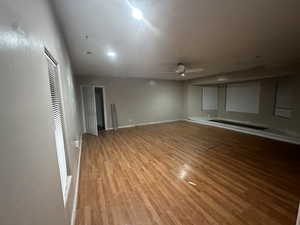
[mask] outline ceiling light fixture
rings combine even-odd
[[[188,183],[194,186],[196,186],[198,185],[190,181],[188,181]]]
[[[143,14],[139,9],[132,7],[132,15],[135,19],[140,20],[144,19],[143,18]]]
[[[186,75],[183,73],[180,75],[183,77]]]
[[[107,57],[108,56],[113,58],[117,56],[116,52],[110,51],[108,51],[107,53]]]

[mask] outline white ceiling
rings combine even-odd
[[[56,7],[70,50],[70,54],[76,75],[93,75],[127,77],[137,77],[167,79],[188,79],[249,68],[259,64],[273,65],[296,61],[300,61],[300,0],[252,0],[246,1],[234,0],[135,0],[132,4],[143,12],[145,20],[139,21],[131,17],[131,8],[126,0],[56,0]],[[182,62],[191,67],[202,67],[206,71],[196,74],[189,74],[184,78],[172,73],[159,73],[169,71],[174,71],[177,62]],[[113,60],[105,55],[109,49],[116,52],[118,56]],[[86,55],[87,50],[93,53]]]

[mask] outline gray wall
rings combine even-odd
[[[69,224],[71,207],[73,202],[74,185],[76,180],[78,153],[72,141],[80,135],[80,127],[78,123],[78,112],[76,103],[72,73],[69,58],[52,13],[47,1],[43,0],[28,0],[24,1],[14,0],[1,0],[0,5],[0,66],[1,70],[0,81],[0,100],[1,104],[0,117],[1,124],[0,137],[1,148],[0,165],[0,178],[1,182],[0,193],[0,223],[4,225],[62,225]],[[64,208],[56,153],[50,97],[49,83],[47,64],[43,53],[45,45],[59,63],[63,89],[66,136],[66,144],[70,166],[70,171],[73,176],[69,198],[66,208]]]
[[[110,104],[116,104],[119,126],[132,125],[142,123],[182,119],[183,117],[183,83],[176,81],[152,80],[143,79],[127,78],[90,77],[86,77],[82,76],[77,78],[77,83],[80,85],[97,85],[105,87],[107,117],[108,123],[108,128],[112,128],[111,121]]]
[[[226,98],[226,88],[225,84],[210,84],[213,85],[219,85],[219,91],[218,104],[219,106],[218,111],[214,113],[210,112],[202,112],[201,109],[202,88],[200,87],[203,85],[207,85],[207,79],[201,84],[201,80],[199,79],[196,81],[190,81],[185,83],[185,116],[188,117],[207,117],[209,113],[211,116],[215,116],[226,119],[242,121],[266,125],[268,127],[274,129],[283,131],[288,133],[292,135],[300,135],[300,106],[297,102],[298,99],[300,99],[300,76],[294,75],[287,78],[292,80],[293,86],[293,108],[292,117],[289,119],[281,118],[274,115],[274,109],[276,90],[276,83],[282,78],[278,77],[264,79],[260,80],[261,85],[260,102],[260,109],[259,114],[244,113],[234,112],[228,112],[225,110]],[[201,86],[193,86],[195,85],[199,85]]]

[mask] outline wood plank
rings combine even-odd
[[[78,209],[76,225],[199,225],[239,225],[243,224],[252,225],[295,225],[300,196],[300,150],[299,146],[239,133],[224,129],[183,122],[178,122],[122,129],[115,132],[111,131],[102,133],[99,137],[89,136],[84,137],[80,176]]]

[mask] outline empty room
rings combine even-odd
[[[254,0],[250,1],[192,0],[14,0],[0,0],[0,144],[0,225],[300,225],[300,0]]]

